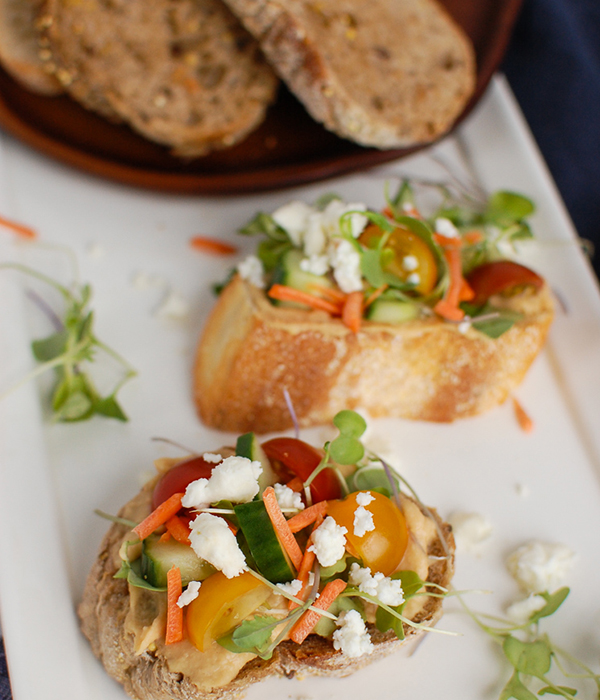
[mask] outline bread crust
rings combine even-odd
[[[431,141],[448,131],[472,94],[475,83],[475,61],[473,48],[466,35],[436,0],[320,0],[311,4],[300,0],[225,0],[247,28],[258,40],[271,65],[304,105],[313,118],[335,133],[364,145],[385,149],[403,147]]]
[[[553,317],[553,300],[548,286],[513,296],[492,298],[493,303],[523,313],[523,318],[496,340],[471,328],[462,333],[458,326],[432,316],[395,325],[365,321],[357,334],[324,312],[286,309],[271,306],[263,292],[237,276],[223,291],[205,327],[198,346],[193,373],[194,397],[201,420],[208,425],[225,431],[266,433],[293,427],[282,389],[287,388],[301,427],[329,422],[340,409],[364,409],[373,417],[387,416],[438,422],[449,422],[484,412],[502,403],[517,387],[543,346]]]
[[[130,696],[139,700],[219,700],[237,695],[249,686],[270,676],[284,676],[289,677],[311,675],[346,676],[378,659],[393,653],[415,641],[424,632],[404,624],[405,640],[399,641],[393,632],[382,634],[372,625],[368,625],[371,638],[375,646],[373,654],[357,659],[350,659],[334,649],[330,640],[311,634],[300,646],[290,641],[283,642],[275,650],[271,660],[256,658],[246,663],[235,679],[223,687],[201,690],[184,674],[171,672],[166,659],[157,651],[149,651],[136,655],[134,648],[134,635],[125,630],[125,620],[129,611],[129,593],[127,581],[113,578],[119,567],[119,547],[129,531],[125,525],[113,524],[103,539],[98,556],[90,572],[78,610],[83,632],[90,642],[94,654],[101,660],[109,674],[119,682]],[[435,511],[419,506],[423,515],[436,520],[438,534],[429,546],[430,563],[427,580],[447,588],[454,573],[454,540],[450,525],[442,521]],[[427,598],[422,609],[414,616],[413,621],[432,626],[442,617],[442,598]],[[121,510],[120,516],[126,518],[144,502],[148,502],[155,482],[151,482]]]
[[[241,140],[263,121],[268,107],[275,97],[278,80],[264,59],[257,44],[220,0],[118,0],[110,3],[98,0],[75,3],[64,0],[46,0],[40,23],[48,46],[48,62],[70,96],[87,108],[115,121],[123,121],[150,140],[169,146],[175,154],[187,157],[203,155],[212,150],[229,147]]]

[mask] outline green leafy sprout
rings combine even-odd
[[[50,370],[55,370],[56,380],[52,395],[51,403],[54,419],[59,422],[74,422],[90,419],[94,414],[126,422],[127,417],[117,400],[117,393],[126,382],[136,375],[136,371],[116,352],[99,340],[94,331],[94,313],[89,307],[92,291],[89,284],[74,285],[72,290],[40,272],[19,263],[0,264],[0,269],[13,269],[37,279],[58,291],[64,300],[65,307],[63,319],[47,308],[43,300],[36,297],[39,304],[49,315],[55,326],[55,331],[47,337],[33,341],[31,346],[34,357],[40,364],[20,382],[6,393],[10,393],[23,384]],[[84,367],[94,362],[98,351],[102,351],[118,363],[123,369],[123,376],[108,394],[103,396],[98,391],[89,373]]]

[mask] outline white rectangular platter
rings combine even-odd
[[[553,185],[503,80],[497,77],[482,103],[457,134],[431,151],[373,171],[284,192],[232,198],[170,196],[130,189],[73,172],[0,135],[0,214],[36,227],[41,244],[19,242],[0,230],[0,259],[25,262],[68,283],[73,276],[65,246],[77,257],[81,279],[93,285],[97,335],[131,362],[140,374],[123,389],[120,399],[131,420],[124,424],[102,419],[73,425],[51,424],[46,407],[48,382],[30,382],[0,402],[0,604],[14,700],[124,700],[124,691],[108,677],[79,632],[75,608],[107,523],[93,514],[95,508],[115,513],[152,472],[153,459],[176,451],[152,437],[166,437],[199,450],[212,450],[234,438],[205,428],[196,417],[191,399],[190,374],[196,340],[213,302],[210,285],[223,279],[232,261],[191,252],[188,241],[195,233],[219,237],[249,251],[253,241],[239,241],[234,232],[260,210],[270,211],[294,197],[312,201],[323,192],[336,191],[349,201],[362,201],[375,208],[382,205],[385,178],[407,175],[443,178],[440,157],[457,172],[469,171],[486,190],[507,189],[524,192],[538,204],[533,224],[538,242],[523,250],[524,259],[550,280],[562,302],[547,345],[517,394],[536,425],[531,435],[519,430],[510,402],[484,416],[451,425],[435,425],[396,420],[373,421],[370,438],[395,456],[395,464],[423,498],[445,517],[454,511],[481,512],[493,525],[493,534],[477,555],[458,552],[456,588],[493,591],[491,595],[472,592],[465,597],[472,608],[498,613],[520,595],[503,562],[515,547],[533,539],[564,543],[577,553],[577,562],[565,581],[572,593],[561,610],[544,625],[554,639],[597,670],[600,656],[600,396],[600,294]],[[346,679],[273,680],[251,689],[248,698],[365,699],[420,698],[452,700],[494,700],[510,675],[496,648],[451,600],[439,626],[459,636],[430,634],[411,659],[387,658]],[[12,272],[0,272],[0,394],[33,369],[29,341],[51,331],[24,291],[32,283]],[[157,313],[166,295],[175,292],[188,302],[189,314],[175,320]],[[320,441],[322,429],[305,432],[304,439]],[[593,697],[593,686],[581,686],[579,697]]]

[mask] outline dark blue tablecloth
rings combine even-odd
[[[600,0],[525,0],[523,8],[503,68],[550,169],[580,236],[594,243],[599,252],[592,261],[600,278]],[[10,690],[3,647],[0,640],[0,700],[10,700]]]

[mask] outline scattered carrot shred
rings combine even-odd
[[[180,568],[173,566],[167,573],[167,617],[165,639],[165,644],[171,644],[182,641],[183,637],[183,609],[178,606],[177,602],[182,592],[182,582]]]
[[[475,244],[480,242],[484,240],[484,236],[482,232],[478,230],[471,230],[473,231],[468,231],[463,234],[463,240],[470,244]]]
[[[302,552],[278,504],[273,487],[268,486],[263,493],[263,502],[275,531],[281,543],[291,560],[297,571],[299,569],[302,559]]]
[[[308,609],[300,618],[292,628],[290,634],[290,638],[296,643],[301,644],[312,631],[317,623],[321,616],[318,610]],[[327,583],[313,607],[323,610],[327,610],[338,596],[345,590],[347,583],[341,579],[333,579]]]
[[[159,541],[162,542],[167,542],[171,540],[172,539],[172,535],[170,531],[168,530],[167,530],[160,536]]]
[[[29,239],[33,239],[37,238],[37,232],[32,228],[16,222],[7,219],[3,217],[0,217],[0,226],[2,226],[9,229],[20,236]]]
[[[204,236],[198,236],[191,237],[190,244],[193,249],[208,253],[219,255],[230,255],[237,252],[237,247],[219,240]]]
[[[362,320],[364,295],[362,291],[356,291],[348,294],[342,309],[342,321],[353,333],[358,333],[360,329]]]
[[[310,539],[304,552],[300,567],[298,568],[297,579],[301,581],[302,586],[296,597],[302,600],[305,600],[307,588],[308,588],[309,575],[314,563],[316,556],[313,550],[309,551]],[[288,605],[288,609],[291,610],[295,609],[299,604],[292,600],[289,600]]]
[[[434,234],[435,240],[442,246],[443,252],[448,268],[450,278],[448,286],[442,299],[435,304],[434,310],[437,314],[448,320],[457,321],[464,319],[464,312],[459,306],[464,279],[462,273],[462,263],[460,249],[462,243],[460,237],[452,238],[443,236],[439,234]]]
[[[160,526],[164,524],[181,509],[181,500],[184,494],[182,493],[175,493],[165,501],[158,506],[155,510],[133,529],[133,530],[142,541],[151,534]]]
[[[469,301],[473,300],[475,296],[475,292],[468,283],[466,279],[462,278],[462,284],[459,295],[459,301]]]
[[[316,293],[320,294],[320,296],[332,302],[332,303],[343,304],[346,298],[346,294],[340,290],[333,288],[317,284],[312,284],[308,287]]]
[[[288,301],[302,304],[325,311],[335,316],[341,315],[341,308],[340,304],[329,301],[307,292],[284,285],[275,284],[268,290],[268,296],[279,301]]]
[[[289,527],[293,534],[294,533],[298,532],[316,521],[319,516],[324,516],[327,511],[327,501],[320,501],[295,515],[287,521]]]
[[[517,399],[513,396],[512,398],[513,406],[516,418],[518,423],[520,427],[524,432],[529,433],[533,431],[534,427],[534,422]]]
[[[190,545],[189,534],[189,528],[183,520],[176,515],[173,515],[165,524],[167,531],[176,541]]]

